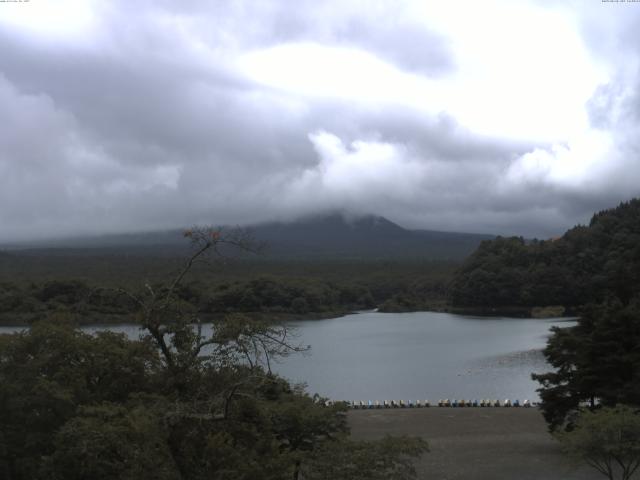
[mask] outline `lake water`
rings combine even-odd
[[[295,382],[306,382],[310,393],[316,392],[332,399],[357,400],[428,399],[433,402],[441,398],[458,399],[503,398],[536,400],[538,384],[530,379],[531,372],[541,373],[550,370],[541,353],[552,325],[569,326],[573,323],[563,319],[525,319],[474,317],[432,312],[400,313],[363,312],[333,319],[293,322],[289,324],[297,328],[298,343],[312,345],[309,353],[290,356],[274,366],[274,370]],[[105,328],[123,332],[133,338],[138,338],[139,330],[134,324],[104,327],[86,327],[87,332]],[[4,326],[0,333],[16,330]]]
[[[294,359],[288,359],[278,367],[278,371],[294,381],[307,381],[310,392],[317,392],[330,398],[354,400],[428,399],[432,401],[442,398],[484,398],[537,399],[536,389],[539,385],[530,379],[531,372],[547,372],[549,368],[541,352],[546,343],[551,325],[570,326],[563,318],[550,320],[476,317],[430,312],[405,313],[399,314],[371,312],[318,321],[308,321],[296,323],[300,333],[300,341],[312,347],[310,355]]]

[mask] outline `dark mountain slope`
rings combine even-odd
[[[350,220],[336,214],[327,216],[309,218],[290,223],[272,223],[255,226],[251,228],[256,238],[267,242],[267,252],[272,255],[301,256],[380,257],[417,257],[437,259],[462,259],[472,252],[482,240],[495,237],[487,235],[464,234],[441,232],[407,230],[382,217],[368,216]]]
[[[264,255],[268,258],[302,258],[306,259],[331,258],[419,258],[443,260],[458,260],[468,256],[483,240],[495,238],[489,235],[441,232],[424,230],[414,231],[406,229],[380,216],[364,216],[351,219],[340,214],[332,214],[305,218],[291,222],[276,222],[260,224],[247,227],[255,239],[266,244]],[[34,243],[29,245],[13,246],[25,253],[52,255],[123,254],[183,255],[188,247],[181,230],[164,231],[133,234],[111,235]]]

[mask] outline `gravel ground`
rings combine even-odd
[[[442,480],[512,480],[592,480],[604,479],[601,474],[587,466],[572,465],[563,454],[558,445],[548,433],[541,413],[535,408],[444,408],[432,407],[416,409],[393,409],[351,410],[348,415],[353,437],[360,439],[377,439],[387,434],[420,436],[429,442],[430,452],[425,454],[416,464],[419,479]]]

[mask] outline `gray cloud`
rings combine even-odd
[[[300,2],[193,2],[183,5],[173,2],[116,2],[100,6],[95,36],[83,43],[32,36],[0,22],[0,115],[5,119],[0,138],[0,240],[171,227],[201,222],[239,223],[297,216],[336,208],[384,215],[409,227],[544,236],[554,235],[577,222],[587,220],[593,210],[609,206],[637,192],[638,76],[629,87],[628,76],[597,90],[588,106],[594,128],[615,133],[617,147],[603,176],[574,185],[559,183],[548,175],[553,155],[531,168],[531,152],[552,152],[551,146],[478,135],[464,128],[447,112],[429,114],[404,106],[374,106],[327,98],[308,98],[256,84],[233,68],[233,59],[244,51],[290,42],[312,42],[363,49],[407,72],[438,79],[455,72],[457,65],[447,39],[385,5],[362,14],[362,5],[355,1],[338,10],[335,5]],[[585,26],[585,38],[593,43],[600,33]]]

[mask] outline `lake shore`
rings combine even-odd
[[[534,314],[531,308],[515,307],[480,308],[476,307],[452,307],[448,305],[432,305],[424,308],[390,309],[382,307],[366,310],[353,310],[347,309],[304,313],[258,311],[254,312],[229,312],[201,313],[200,316],[203,322],[215,321],[229,315],[240,314],[254,319],[277,323],[296,321],[311,321],[338,318],[343,316],[376,311],[382,313],[449,313],[459,315],[493,318],[507,317],[516,318],[537,318],[541,319],[556,318],[575,318],[575,312],[571,310],[562,311],[552,310],[544,314]],[[135,323],[135,316],[130,314],[101,314],[93,312],[83,314],[75,312],[68,313],[79,326],[104,325],[123,325]],[[52,312],[30,313],[20,313],[7,311],[0,313],[0,327],[27,327],[35,321],[52,314]]]
[[[546,424],[539,410],[535,408],[443,408],[434,407],[417,409],[352,410],[347,414],[354,438],[366,440],[378,439],[386,435],[409,435],[420,436],[429,442],[430,451],[417,461],[418,479],[431,480],[595,480],[603,477],[590,467],[573,465],[563,454],[558,443],[547,432]]]
[[[337,311],[315,312],[300,313],[278,312],[249,312],[205,313],[201,314],[200,317],[203,323],[207,323],[219,320],[229,315],[243,315],[251,318],[255,320],[260,320],[275,323],[279,323],[295,321],[311,321],[338,318],[346,315],[359,313],[358,311],[342,310]],[[136,323],[134,315],[128,314],[104,314],[100,315],[94,314],[90,314],[84,315],[76,313],[70,313],[72,320],[80,326],[123,325],[128,325]],[[0,327],[29,327],[33,322],[46,317],[52,312],[44,312],[40,317],[33,315],[10,314],[11,312],[7,312],[0,316]]]

